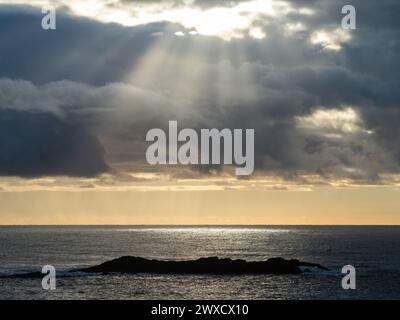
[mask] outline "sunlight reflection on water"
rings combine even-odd
[[[120,229],[114,230],[121,232],[146,232],[169,233],[193,233],[197,234],[218,233],[225,233],[223,234],[230,233],[285,233],[290,232],[293,230],[279,229],[275,229],[253,228],[226,228],[220,227],[222,228],[208,227],[188,227],[186,228],[140,228]]]

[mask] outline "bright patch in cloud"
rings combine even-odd
[[[342,44],[349,41],[351,38],[350,34],[345,30],[338,28],[338,29],[330,31],[323,30],[312,33],[310,40],[312,44],[319,45],[323,47],[323,49],[329,50],[338,51],[342,49]]]
[[[196,7],[187,3],[174,4],[168,1],[152,2],[132,2],[96,0],[87,0],[83,1],[73,0],[33,0],[29,1],[23,0],[14,0],[13,4],[27,4],[37,6],[54,6],[58,7],[65,6],[75,15],[86,17],[107,23],[111,22],[127,26],[134,26],[163,21],[180,24],[186,28],[202,35],[213,36],[217,36],[227,40],[234,38],[240,38],[246,35],[258,39],[263,39],[265,35],[261,28],[254,27],[254,23],[261,15],[273,15],[272,0],[252,0],[238,3],[231,7],[218,6],[217,2],[214,7],[204,8]],[[9,0],[0,0],[0,3],[9,3]]]
[[[328,137],[335,137],[339,138],[348,135],[359,133],[366,133],[371,134],[372,132],[364,129],[362,120],[354,109],[349,107],[344,109],[317,110],[310,115],[296,118],[297,123],[297,127],[307,132]]]

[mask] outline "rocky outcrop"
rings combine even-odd
[[[151,260],[139,257],[124,256],[116,259],[105,262],[99,265],[87,268],[76,270],[77,271],[93,273],[147,273],[170,274],[297,274],[302,273],[302,269],[314,268],[326,270],[326,268],[318,264],[303,262],[295,259],[289,260],[281,258],[272,258],[265,261],[258,261],[250,262],[243,260],[221,259],[217,257],[201,258],[196,260],[180,261],[169,261]]]

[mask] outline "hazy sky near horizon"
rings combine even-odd
[[[81,223],[298,223],[366,223],[381,224],[400,223],[400,125],[400,3],[395,0],[370,1],[352,0],[357,12],[357,30],[341,29],[341,9],[348,1],[314,0],[223,0],[219,1],[201,0],[85,0],[0,0],[0,167],[0,224]],[[255,172],[251,177],[238,179],[230,166],[150,166],[145,162],[146,132],[153,128],[166,128],[169,120],[177,120],[179,128],[255,128]],[[57,30],[46,31],[41,28],[42,6],[57,7]]]
[[[331,189],[316,189],[311,192],[293,191],[263,190],[185,191],[168,192],[164,191],[143,192],[121,191],[110,191],[106,193],[96,191],[84,193],[80,192],[62,192],[31,191],[22,193],[4,192],[0,194],[2,217],[0,225],[53,224],[69,225],[74,224],[145,224],[157,225],[188,224],[192,225],[207,224],[307,224],[342,224],[351,225],[358,224],[381,225],[400,224],[400,218],[398,212],[398,190],[385,187],[368,187],[370,188]]]

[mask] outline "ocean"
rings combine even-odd
[[[0,228],[0,299],[400,299],[400,227],[392,226],[187,226],[34,226],[5,226]],[[274,257],[292,258],[320,264],[330,269],[326,271],[314,271],[297,275],[221,275],[99,274],[69,273],[71,269],[92,266],[125,255],[164,260],[183,260],[217,256],[222,258],[243,259],[250,261],[259,261]],[[45,264],[56,267],[56,290],[43,290],[40,279],[3,277],[16,274],[40,271]],[[349,264],[356,268],[356,290],[343,290],[341,283],[344,276],[341,272],[342,267]]]

